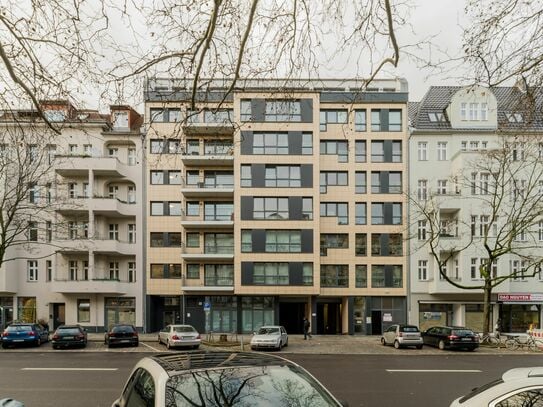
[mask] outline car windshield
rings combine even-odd
[[[111,332],[116,333],[130,333],[134,331],[133,327],[131,326],[114,326],[113,328],[112,326]]]
[[[402,332],[419,332],[418,328],[414,326],[403,326],[405,327],[401,327],[400,330]]]
[[[501,378],[496,380],[479,387],[473,389],[471,392],[460,399],[459,400],[460,403],[463,403],[474,397],[479,394],[493,387],[503,383],[504,382]]]
[[[77,328],[59,328],[57,331],[58,334],[67,335],[79,335],[80,333],[79,329]]]
[[[195,332],[194,328],[189,326],[174,326],[173,329],[174,332],[181,333]]]
[[[298,406],[302,400],[304,405],[313,407],[330,406],[338,406],[333,400],[315,380],[300,369],[294,366],[261,366],[257,367],[229,368],[192,372],[171,377],[166,384],[166,398],[169,406],[235,406],[242,407],[257,406],[261,407],[292,406]]]
[[[7,329],[8,332],[15,332],[26,331],[30,331],[32,330],[32,326],[28,325],[19,325],[15,326],[9,326]]]
[[[452,333],[454,335],[461,336],[465,336],[474,335],[474,334],[471,330],[463,329],[459,329],[457,330],[453,330]]]
[[[260,328],[257,334],[260,335],[275,334],[279,334],[279,328],[275,327],[264,327]]]

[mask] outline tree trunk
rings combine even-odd
[[[485,335],[491,332],[491,322],[490,318],[491,312],[491,299],[492,287],[490,281],[486,280],[484,288],[484,302],[483,315],[484,319],[483,330],[483,334]]]

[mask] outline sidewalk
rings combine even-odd
[[[302,335],[289,335],[289,346],[283,348],[281,353],[320,354],[376,354],[405,355],[444,354],[472,354],[471,352],[451,351],[441,351],[436,348],[425,346],[420,350],[413,348],[409,348],[396,350],[391,346],[383,346],[380,342],[380,336],[327,335],[313,335],[312,339],[304,340]],[[495,348],[482,346],[475,351],[475,354],[506,354],[535,353],[525,349],[521,349],[514,351],[510,351],[503,348]],[[149,333],[145,334],[139,334],[140,342],[147,343],[154,348],[162,350],[162,346],[159,346],[157,342],[157,333]],[[251,334],[240,335],[239,334],[238,340],[243,342],[243,351],[251,351],[250,344]],[[201,349],[209,349],[237,351],[241,350],[241,346],[222,347],[218,346],[210,346],[202,345]],[[94,342],[104,342],[104,333],[88,333],[88,340]]]

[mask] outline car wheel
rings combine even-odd
[[[166,347],[169,351],[171,348],[169,341],[170,340],[166,340]]]
[[[398,340],[397,340],[395,341],[394,342],[394,348],[396,349],[400,349],[401,346]]]
[[[3,349],[7,349],[8,347],[8,345],[4,343],[3,342],[2,347]]]
[[[284,345],[284,347],[288,347],[288,339],[287,339]]]
[[[381,340],[381,344],[384,346],[386,346],[386,341],[384,337],[382,337]]]
[[[53,345],[53,349],[57,350],[60,348],[56,345]]]
[[[158,339],[158,343],[161,344],[162,344],[162,342],[159,334]]]
[[[468,348],[466,349],[471,352],[475,350],[475,348],[473,347]]]
[[[199,349],[199,345],[195,345],[194,344],[193,349]]]
[[[133,346],[136,347],[140,346],[139,345],[139,340],[135,342]]]
[[[38,348],[41,344],[41,338],[38,338],[35,343],[35,344]]]
[[[441,350],[445,350],[445,342],[442,340],[440,340],[438,344],[438,348]]]
[[[422,349],[423,347],[423,345],[417,345],[416,348],[418,349]]]

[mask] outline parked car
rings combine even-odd
[[[66,348],[74,346],[84,348],[87,344],[87,333],[85,329],[78,325],[60,325],[55,331],[51,340],[53,349]]]
[[[270,348],[274,349],[279,350],[284,346],[288,346],[288,334],[283,326],[263,326],[255,333],[251,339],[251,349],[256,350],[260,348]]]
[[[397,349],[403,347],[414,346],[418,349],[422,349],[423,345],[423,340],[420,332],[417,326],[400,324],[393,324],[383,334],[381,338],[381,343],[384,345],[393,345]]]
[[[139,346],[139,337],[138,333],[136,329],[133,325],[127,324],[113,324],[105,334],[104,343],[110,347],[117,345],[124,345]]]
[[[318,407],[341,406],[340,402],[319,382],[307,371],[295,363],[273,355],[250,352],[226,352],[194,351],[196,352],[166,353],[143,358],[135,366],[118,399],[113,403],[111,407],[142,406],[152,406],[156,407],[189,405],[214,406],[240,405],[253,406],[287,406],[303,404]]]
[[[479,347],[479,336],[469,329],[464,327],[444,326],[435,326],[430,328],[426,331],[422,332],[423,344],[438,347],[441,351],[448,348],[453,349],[466,349],[472,351],[478,347]]]
[[[49,341],[49,332],[42,327],[41,325],[32,323],[12,323],[3,331],[2,338],[2,347],[4,348],[21,344],[29,344],[39,346],[43,343]]]
[[[164,343],[168,349],[175,347],[191,347],[196,350],[201,344],[201,336],[193,326],[189,325],[168,325],[158,333],[158,343]]]
[[[516,368],[508,370],[503,374],[501,379],[496,380],[482,386],[475,388],[468,394],[453,401],[449,407],[478,407],[489,406],[493,407],[520,406],[539,406],[543,405],[543,367],[530,367],[528,368]]]

